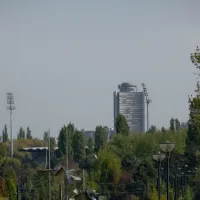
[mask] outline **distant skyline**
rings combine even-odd
[[[177,118],[182,122],[188,121],[188,95],[194,94],[195,85],[197,80],[193,72],[197,72],[190,62],[190,53],[194,52],[196,46],[200,44],[200,29],[198,25],[200,16],[199,10],[200,2],[196,0],[192,1],[183,0],[167,1],[154,0],[148,1],[125,0],[95,1],[87,0],[83,1],[63,0],[54,1],[50,0],[26,0],[0,0],[0,7],[0,114],[0,132],[5,124],[9,125],[9,114],[6,108],[6,92],[14,93],[16,109],[13,113],[13,134],[16,135],[20,127],[30,127],[35,137],[42,137],[44,131],[51,129],[51,136],[56,136],[63,125],[73,122],[77,128],[94,129],[96,125],[104,125],[113,128],[113,91],[117,90],[118,83],[129,82],[136,85],[142,90],[141,83],[145,83],[152,102],[149,108],[150,118],[149,125],[156,125],[159,129],[163,126],[168,127],[171,116]]]

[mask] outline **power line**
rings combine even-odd
[[[7,97],[7,106],[8,104],[7,108],[10,112],[10,138],[11,142],[10,146],[11,150],[10,148],[11,157],[13,157],[13,142],[12,127],[12,112],[16,107],[14,105],[14,97],[13,93],[9,92],[6,97]]]
[[[143,82],[142,84],[143,90],[144,91],[144,95],[146,99],[147,109],[147,132],[149,129],[149,104],[153,101],[150,99],[149,98],[146,86]]]

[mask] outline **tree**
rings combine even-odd
[[[162,126],[161,131],[162,133],[166,133],[166,129],[163,127]]]
[[[4,128],[2,134],[2,141],[4,142],[8,141],[8,134],[7,129],[7,125],[5,123]]]
[[[189,154],[189,158],[192,159],[191,162],[196,163],[198,162],[197,157],[198,153],[196,152],[200,151],[200,111],[200,86],[198,82],[197,84],[196,97],[190,97],[189,100],[189,109],[190,111],[188,125],[187,137],[186,141],[187,147],[187,153]]]
[[[193,165],[193,166],[197,165],[199,159],[198,157],[200,150],[200,85],[198,81],[197,83],[195,92],[196,94],[196,96],[192,97],[191,95],[189,98],[189,117],[187,135],[186,141],[187,149],[186,147],[186,152],[188,156],[189,160]],[[197,46],[197,49],[195,53],[191,54],[191,60],[192,62],[199,71],[200,67],[200,55]]]
[[[19,139],[25,138],[25,132],[23,128],[21,126],[18,134],[17,137]]]
[[[84,139],[82,132],[81,132],[77,130],[76,130],[73,136],[72,142],[73,156],[74,161],[79,162],[83,160],[85,154],[85,150]]]
[[[124,115],[120,114],[119,114],[116,119],[116,125],[115,123],[116,128],[116,132],[119,133],[123,134],[124,135],[128,135],[129,133],[129,127],[126,119]]]
[[[106,129],[102,126],[96,126],[95,133],[95,151],[97,151],[97,152],[104,147],[105,144],[107,139],[107,133]]]
[[[60,131],[59,133],[58,140],[58,144],[59,152],[61,156],[66,155],[66,141],[67,127],[65,126],[63,126]]]
[[[192,200],[193,198],[194,197],[192,188],[189,186],[187,186],[186,191],[186,195],[185,199],[188,200]]]
[[[94,148],[94,143],[92,138],[90,137],[88,140],[88,145],[87,145],[92,152]]]
[[[154,187],[151,199],[154,200],[158,200],[158,192]]]
[[[66,143],[68,146],[68,154],[71,159],[73,157],[72,140],[75,130],[74,125],[71,123],[69,123],[67,127],[65,126],[62,127],[59,134],[58,139],[58,144],[59,152],[60,156],[66,155]]]
[[[0,175],[1,177],[5,177],[6,183],[6,189],[9,199],[10,200],[15,200],[16,198],[16,189],[17,181],[16,172],[21,166],[21,164],[19,160],[14,158],[5,157],[1,157],[0,160],[0,167],[1,165]]]
[[[37,196],[41,197],[37,199],[48,199],[48,193],[46,192],[48,189],[48,182],[47,182],[48,180],[43,177],[39,176],[38,178],[37,176],[36,187],[35,185],[38,194],[40,194]]]
[[[102,149],[104,150],[100,150],[98,154],[98,158],[95,162],[93,167],[93,171],[97,172],[96,173],[97,182],[100,184],[101,183],[109,183],[111,182],[116,183],[119,181],[121,170],[121,161],[119,157],[115,154],[113,152],[106,150],[108,149]]]
[[[123,169],[129,170],[133,170],[137,165],[138,163],[136,162],[138,162],[136,157],[129,154],[130,155],[125,156],[122,160],[122,163],[121,164]]]
[[[29,127],[27,127],[26,138],[28,139],[32,139],[31,131]]]
[[[70,122],[67,126],[68,131],[72,133],[76,132],[75,131],[75,127],[74,124]]]
[[[138,188],[143,188],[143,191],[141,195],[142,199],[147,199],[145,198],[148,194],[148,189],[149,185],[146,183],[151,182],[155,182],[156,178],[156,169],[155,169],[151,158],[146,158],[148,159],[142,159],[139,164],[135,170],[134,174],[133,172],[133,177],[135,181],[135,189],[137,192]]]
[[[200,67],[200,57],[198,45],[194,54],[193,52],[190,57],[191,61],[199,71]]]
[[[175,130],[175,122],[174,118],[171,118],[170,121],[170,131],[174,132]]]
[[[0,157],[6,157],[8,154],[8,152],[4,143],[0,143]]]
[[[175,122],[175,127],[176,131],[179,131],[180,129],[180,123],[178,119],[176,117]]]
[[[13,180],[14,179],[10,177],[8,178],[7,178],[6,182],[6,186],[7,188],[9,200],[15,200],[16,198],[17,190],[16,189],[16,185]]]
[[[156,126],[152,125],[151,126],[148,131],[150,133],[155,133],[156,131]]]
[[[6,179],[1,177],[0,180],[0,195],[4,197],[8,196],[7,195],[6,186]]]
[[[56,156],[55,150],[56,144],[56,139],[54,137],[50,137],[50,150],[51,154],[50,152],[51,157],[50,160],[51,158],[50,163],[52,164],[50,164],[53,169],[58,163],[58,160]]]
[[[76,131],[74,124],[70,122],[67,126],[68,141],[67,145],[68,143],[68,149],[69,157],[72,158],[73,156],[72,142],[73,136]]]
[[[187,163],[193,171],[199,164],[200,158],[200,85],[198,80],[195,91],[196,95],[194,96],[190,96],[189,99],[189,117],[187,134],[186,143],[186,155],[188,160]],[[199,71],[200,67],[200,56],[199,51],[197,46],[197,49],[195,53],[191,54],[191,60],[192,62]],[[197,189],[195,199],[199,199],[200,195],[199,189]],[[194,171],[197,171],[198,173],[198,169]],[[199,181],[200,180],[196,181],[199,182]],[[198,75],[199,77],[199,72]],[[194,181],[195,183],[195,178]]]
[[[45,143],[48,143],[49,134],[46,130],[43,135],[43,139]]]

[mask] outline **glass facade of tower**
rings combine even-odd
[[[122,83],[122,84],[118,86],[119,90],[118,92],[114,92],[114,123],[117,116],[120,114],[124,115],[126,117],[129,128],[131,132],[145,132],[145,104],[144,93],[142,92],[138,92],[136,87],[135,86],[128,83]]]

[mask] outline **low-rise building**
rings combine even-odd
[[[82,129],[81,132],[83,133],[84,137],[89,138],[87,139],[92,138],[93,141],[95,141],[95,130],[90,130]],[[115,133],[113,128],[106,128],[107,130],[107,140],[109,141],[112,137],[114,134]]]

